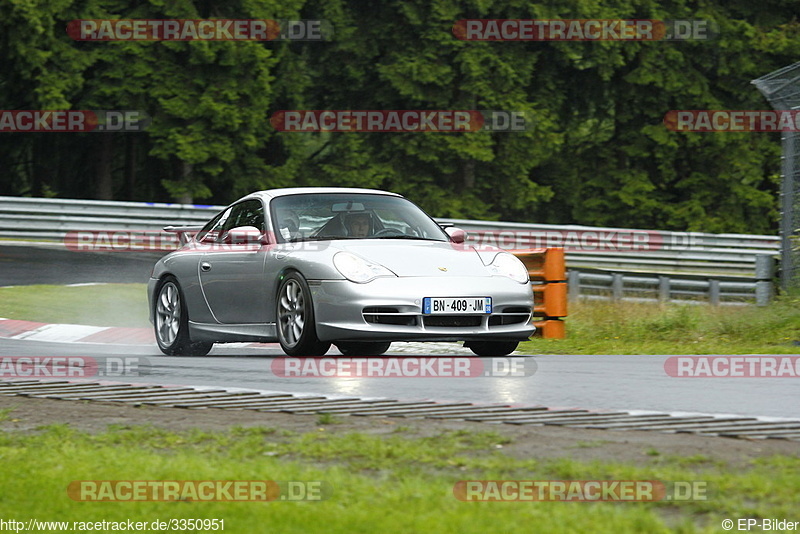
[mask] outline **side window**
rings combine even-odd
[[[231,213],[223,227],[223,231],[226,232],[234,228],[245,226],[251,226],[256,227],[259,231],[264,232],[264,218],[263,209],[260,201],[256,199],[239,203],[233,206]]]
[[[216,241],[222,231],[223,227],[231,214],[232,208],[228,208],[217,216],[204,226],[202,230],[197,234],[196,239],[199,242],[212,242]]]

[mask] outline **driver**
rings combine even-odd
[[[296,239],[300,237],[299,226],[300,221],[298,216],[294,211],[289,211],[280,216],[280,231],[283,238],[288,241]]]
[[[366,212],[350,213],[345,218],[345,225],[349,237],[363,238],[370,236],[372,229],[372,218],[370,213]]]

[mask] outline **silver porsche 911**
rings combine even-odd
[[[525,266],[513,255],[498,249],[477,248],[464,244],[466,234],[457,228],[440,226],[418,207],[398,194],[376,190],[341,188],[291,188],[257,192],[240,199],[219,213],[203,227],[167,227],[190,236],[188,242],[156,263],[148,284],[150,317],[161,352],[171,355],[206,355],[214,343],[250,341],[279,342],[284,352],[293,356],[324,355],[333,343],[346,356],[383,354],[393,341],[461,341],[479,356],[502,356],[510,353],[535,330],[531,323],[532,291]]]

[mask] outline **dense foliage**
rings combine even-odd
[[[0,194],[129,200],[226,203],[251,190],[297,185],[365,186],[399,191],[438,216],[721,232],[776,233],[780,143],[777,133],[678,133],[667,130],[661,119],[671,109],[770,109],[750,81],[797,60],[800,33],[795,0],[549,0],[542,2],[515,0],[230,0],[4,0],[0,3],[1,109],[133,109],[146,111],[154,121],[144,133],[6,133],[0,143]],[[65,32],[67,21],[88,18],[204,18],[325,19],[334,26],[334,39],[323,42],[75,42]],[[527,111],[536,125],[526,133],[281,133],[270,126],[271,113],[287,109],[483,109]],[[466,42],[452,36],[453,21],[466,18],[708,19],[717,23],[721,34],[713,41],[663,42]]]

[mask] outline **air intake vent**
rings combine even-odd
[[[416,316],[413,314],[406,314],[399,312],[398,308],[390,307],[379,307],[373,306],[371,307],[365,307],[362,312],[364,319],[367,323],[408,326],[416,326]]]
[[[457,316],[443,315],[441,316],[427,316],[423,318],[424,324],[427,327],[476,327],[481,325],[482,316],[478,315],[470,316]]]

